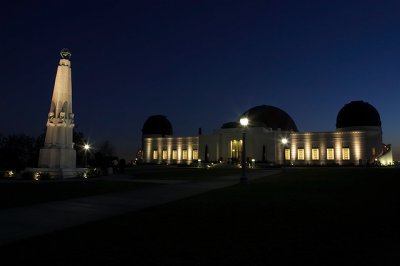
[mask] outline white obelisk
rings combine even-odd
[[[67,49],[61,49],[61,58],[57,70],[50,110],[48,115],[47,124],[47,128],[44,146],[40,151],[38,167],[43,168],[60,169],[61,176],[63,172],[62,169],[74,169],[76,166],[76,152],[73,146],[74,115],[72,111],[72,92],[71,69],[71,64],[70,60],[71,54]]]

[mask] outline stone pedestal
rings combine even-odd
[[[38,166],[41,168],[75,168],[76,166],[76,152],[74,149],[56,148],[44,148],[40,150],[39,161]]]

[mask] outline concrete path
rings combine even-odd
[[[233,185],[239,182],[238,176],[225,176],[212,181],[196,182],[173,180],[156,180],[153,182],[164,185],[124,192],[112,193],[107,194],[46,203],[25,207],[11,208],[0,210],[0,245],[2,245],[30,237],[44,234],[58,230],[115,216],[170,202],[187,197],[200,194],[208,191]],[[267,170],[264,172],[250,173],[249,180],[279,172],[281,170]],[[117,179],[126,180],[128,177],[120,176],[112,176],[113,180]],[[136,180],[129,176],[129,180],[136,182],[144,182],[144,180]]]

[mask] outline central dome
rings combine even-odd
[[[298,131],[297,127],[295,123],[291,117],[284,111],[276,107],[265,105],[256,106],[251,108],[242,115],[248,117],[250,121],[250,126],[263,126],[267,128],[272,128],[274,131],[279,129],[283,131]]]

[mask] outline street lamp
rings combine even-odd
[[[87,154],[90,149],[90,145],[89,144],[85,144],[84,146],[85,158],[84,167],[87,167]]]
[[[285,159],[286,146],[288,142],[288,139],[287,138],[283,138],[281,141],[283,145],[283,162],[282,167],[284,172],[285,171],[286,157]]]
[[[243,117],[240,119],[240,123],[243,128],[242,137],[242,154],[241,158],[242,170],[242,174],[240,180],[240,181],[242,184],[246,184],[247,183],[246,168],[246,150],[245,141],[246,127],[247,127],[249,123],[249,119],[247,117]]]

